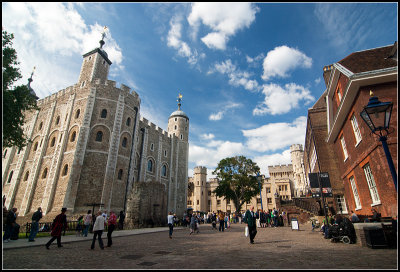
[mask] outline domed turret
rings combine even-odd
[[[170,116],[168,120],[168,131],[169,135],[174,135],[183,141],[188,142],[189,126],[189,119],[187,115],[181,109],[181,102],[182,96],[183,95],[179,94],[178,99],[178,110],[174,111]]]

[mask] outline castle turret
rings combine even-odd
[[[293,167],[294,183],[294,187],[295,195],[299,197],[305,195],[306,191],[306,184],[304,172],[304,158],[303,160],[304,155],[303,146],[300,144],[294,144],[290,146],[291,155],[291,159]]]
[[[207,173],[207,167],[198,166],[194,168],[194,192],[193,203],[193,207],[195,211],[202,211],[204,212],[208,211],[207,206],[208,193],[206,189]]]
[[[103,46],[105,43],[104,41],[105,33],[108,27],[104,27],[104,30],[102,34],[102,39],[98,42],[100,43],[100,47],[94,49],[87,53],[83,55],[84,60],[83,61],[79,78],[78,83],[82,88],[86,84],[95,80],[96,79],[100,79],[102,83],[106,82],[108,76],[109,68],[112,63],[108,58],[108,54],[104,51]]]
[[[183,95],[179,94],[178,99],[178,110],[174,111],[170,116],[168,120],[168,134],[171,135],[171,134],[176,136],[181,140],[187,142],[188,142],[189,128],[189,119],[187,115],[181,110],[181,102],[182,96]]]

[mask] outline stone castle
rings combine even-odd
[[[301,144],[296,144],[290,146],[292,164],[284,165],[268,166],[270,177],[266,177],[262,174],[263,184],[261,191],[261,199],[259,194],[246,203],[241,208],[241,212],[245,212],[250,206],[254,206],[258,210],[271,210],[277,207],[277,198],[286,201],[292,200],[292,197],[305,195],[307,191],[307,180],[304,174],[303,156],[304,152]],[[211,212],[216,212],[220,211],[232,213],[236,210],[233,201],[228,202],[222,197],[218,197],[212,192],[218,185],[218,178],[212,178],[207,181],[207,168],[202,166],[198,166],[194,168],[194,177],[189,177],[188,184],[189,188],[188,193],[188,207],[193,208],[194,211]]]
[[[18,220],[30,221],[32,213],[41,206],[44,214],[43,222],[50,221],[59,213],[62,207],[67,207],[69,219],[82,215],[92,208],[117,212],[126,211],[126,223],[135,226],[164,224],[169,210],[181,216],[186,209],[187,196],[189,117],[180,109],[181,96],[179,96],[178,109],[169,116],[167,132],[140,116],[140,107],[141,101],[137,93],[123,84],[118,89],[115,82],[107,79],[111,62],[103,49],[104,35],[99,47],[83,55],[83,62],[77,83],[50,96],[38,100],[39,111],[25,112],[24,132],[32,142],[19,151],[16,147],[3,149],[2,167],[3,197],[7,210],[15,206],[18,210]]]

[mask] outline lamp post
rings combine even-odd
[[[360,113],[361,117],[366,123],[370,129],[375,135],[379,136],[379,141],[381,141],[386,157],[393,180],[397,192],[397,176],[393,162],[387,143],[387,136],[389,133],[389,126],[391,114],[393,106],[393,102],[380,102],[377,97],[373,96],[373,92],[369,91],[371,96],[369,100],[368,105],[364,107],[363,111]],[[385,134],[382,132],[386,132]]]
[[[262,193],[261,186],[261,181],[262,175],[261,177],[259,172],[257,172],[257,179],[259,186],[260,193],[261,209],[263,212],[262,198],[262,196],[261,191]]]

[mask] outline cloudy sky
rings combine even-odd
[[[103,26],[109,27],[104,47],[112,63],[109,78],[132,88],[141,96],[141,114],[166,131],[169,115],[178,108],[176,100],[179,93],[183,94],[182,109],[190,117],[189,177],[197,164],[209,168],[209,176],[220,160],[226,157],[241,155],[251,158],[260,166],[262,174],[269,175],[267,165],[290,164],[290,144],[304,144],[307,112],[324,92],[323,67],[339,61],[353,52],[389,45],[397,41],[397,3],[202,3],[2,3],[2,25],[4,30],[15,35],[13,46],[17,51],[23,77],[20,82],[25,84],[35,65],[36,69],[31,85],[41,99],[78,82],[83,54],[99,46]]]

